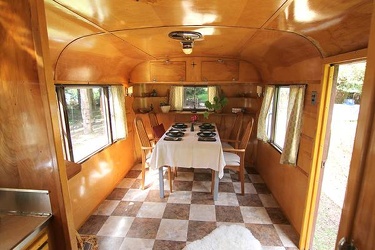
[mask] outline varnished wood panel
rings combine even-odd
[[[152,81],[157,82],[176,82],[185,81],[186,79],[186,63],[182,61],[165,61],[163,62],[151,62],[150,65],[150,77]]]
[[[55,81],[85,81],[115,83],[123,83],[128,81],[129,73],[134,66],[143,61],[151,59],[148,55],[139,50],[135,49],[129,44],[118,38],[110,34],[103,34],[101,35],[84,37],[68,45],[60,56],[56,65],[55,76]]]
[[[52,247],[71,248],[75,246],[70,210],[69,195],[66,186],[66,174],[65,167],[60,165],[62,153],[59,137],[53,138],[58,130],[56,102],[53,86],[51,65],[49,59],[47,33],[44,15],[44,8],[43,1],[35,0],[27,1],[2,1],[0,11],[0,30],[1,34],[0,53],[1,60],[0,76],[1,84],[0,96],[1,100],[0,105],[1,114],[0,119],[0,187],[49,190],[53,215],[50,226],[51,236],[50,242]]]
[[[228,60],[219,59],[216,61],[203,61],[202,64],[201,72],[202,81],[235,81],[239,79],[239,63],[238,61]]]
[[[268,19],[286,0],[258,0],[254,1],[238,0],[235,5],[225,0],[221,0],[213,2],[195,1],[197,0],[180,2],[172,0],[156,1],[152,0],[140,1],[122,1],[118,0],[110,2],[103,0],[93,2],[88,0],[83,1],[79,4],[68,0],[58,0],[58,2],[64,5],[90,20],[94,23],[108,30],[115,30],[141,28],[148,27],[152,24],[156,26],[185,25],[237,25],[247,27],[261,27]],[[143,15],[143,19],[138,17]]]
[[[200,84],[207,85],[207,81],[203,79],[202,72],[202,62],[217,62],[221,58],[195,57],[184,58],[182,57],[178,57],[171,60],[154,60],[145,62],[137,65],[130,73],[130,83],[153,83],[152,73],[150,73],[151,69],[151,64],[162,65],[166,65],[159,69],[165,71],[163,70],[171,71],[171,68],[176,67],[176,72],[157,72],[156,68],[155,70],[157,74],[162,74],[162,80],[156,79],[156,82],[167,83],[186,84]],[[226,80],[219,80],[212,83],[233,83],[233,75],[236,78],[235,82],[246,83],[260,83],[262,80],[261,75],[257,68],[252,64],[242,60],[238,60],[238,65],[231,60],[227,60],[222,62],[230,66],[223,66],[225,71],[226,72],[222,72],[222,68],[218,67],[211,68],[218,74],[226,75],[225,77],[221,76],[221,78]],[[168,64],[174,65],[175,64],[182,64],[182,61],[185,65],[185,69],[183,70],[181,65],[169,67]],[[208,71],[208,74],[212,75],[215,73],[210,71],[206,67],[205,71]],[[242,90],[238,88],[237,92],[241,92]],[[186,78],[181,81],[180,78]],[[232,76],[232,78],[227,76]]]
[[[111,192],[124,177],[127,172],[131,169],[134,163],[134,133],[128,135],[127,140],[122,140],[110,146],[99,153],[95,154],[82,164],[82,171],[69,180],[69,187],[73,212],[74,222],[77,231],[94,211],[97,207]]]
[[[338,235],[338,239],[345,237],[354,240],[355,246],[359,249],[371,249],[375,243],[374,241],[375,227],[374,198],[375,192],[374,184],[375,170],[374,166],[375,154],[375,128],[374,124],[375,116],[375,104],[374,106],[375,95],[375,15],[372,16],[371,36],[370,36],[366,69],[361,98],[361,107],[359,113],[356,133],[354,142],[347,187]],[[375,10],[375,5],[372,9]]]
[[[366,48],[368,42],[373,1],[369,0],[335,1],[314,0],[316,1],[295,0],[266,28],[296,32],[308,38],[319,47],[324,57],[340,54],[360,49]]]
[[[104,31],[73,12],[66,11],[65,9],[53,0],[45,0],[46,18],[47,19],[49,42],[50,54],[53,70],[60,54],[69,43],[78,38],[89,35],[102,33]]]
[[[270,144],[259,142],[258,145],[258,155],[256,168],[264,180],[290,222],[297,232],[300,233],[302,222],[306,196],[308,180],[307,176],[297,168],[285,165],[279,165],[280,157],[280,153],[273,148]]]

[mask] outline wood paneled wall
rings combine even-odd
[[[6,0],[1,2],[0,15],[0,56],[1,60],[0,75],[0,114],[0,187],[12,188],[49,190],[50,194],[53,216],[50,226],[50,248],[75,249],[74,228],[70,211],[69,195],[66,182],[67,181],[58,131],[57,111],[52,79],[52,70],[50,66],[48,44],[44,14],[43,0],[16,1]]]
[[[69,188],[73,212],[73,216],[76,229],[78,230],[82,225],[95,210],[102,201],[107,197],[133,166],[135,154],[134,153],[134,140],[133,131],[128,135],[127,139],[119,141],[91,157],[82,164],[82,171],[69,180]]]
[[[296,167],[280,164],[280,153],[268,143],[258,142],[256,167],[270,189],[281,208],[297,232],[301,233],[302,222],[304,213],[309,177],[312,161],[312,155],[317,125],[317,113],[320,102],[321,84],[321,80],[323,73],[322,59],[318,57],[310,60],[300,62],[288,67],[278,67],[271,70],[269,75],[263,77],[271,84],[307,84],[303,114],[303,121],[297,165]],[[311,105],[311,97],[312,91],[317,91],[317,104]]]

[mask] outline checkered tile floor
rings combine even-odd
[[[140,189],[140,164],[137,164],[126,176],[79,230],[80,234],[93,234],[97,236],[100,249],[182,249],[188,243],[202,238],[222,224],[239,224],[247,227],[260,242],[265,250],[272,250],[297,249],[298,237],[260,176],[253,168],[246,168],[245,196],[240,195],[240,183],[236,173],[226,170],[224,177],[220,180],[218,201],[214,201],[210,192],[211,182],[211,170],[178,168],[178,175],[173,182],[173,193],[169,192],[167,177],[165,175],[165,199],[159,198],[158,176],[158,170],[147,170],[145,191]]]

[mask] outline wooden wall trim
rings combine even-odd
[[[37,60],[40,90],[41,90],[46,123],[53,163],[54,171],[54,182],[56,194],[54,196],[56,200],[51,200],[52,206],[56,206],[60,209],[54,212],[54,216],[58,216],[59,222],[55,221],[51,224],[56,232],[58,228],[63,229],[63,238],[59,235],[55,235],[55,247],[65,245],[65,248],[76,249],[76,242],[74,226],[70,201],[70,197],[67,182],[66,170],[64,160],[59,123],[57,102],[53,82],[52,65],[50,61],[49,46],[44,4],[44,0],[29,0],[31,9],[31,16],[32,30],[36,54],[38,55]]]
[[[363,50],[358,50],[351,52],[338,55],[329,57],[323,59],[323,64],[343,63],[347,63],[349,62],[361,60],[365,60],[367,56],[367,49],[361,49]]]

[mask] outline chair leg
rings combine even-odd
[[[170,192],[171,194],[173,192],[172,187],[172,178],[171,167],[168,166],[168,176],[169,180]]]
[[[239,177],[241,184],[241,194],[244,195],[244,168],[241,164],[239,171]]]
[[[214,191],[215,181],[215,171],[213,170],[211,170],[211,178],[212,176],[211,185],[211,193],[212,195]]]
[[[142,167],[142,176],[141,185],[141,189],[144,190],[145,182],[145,165],[143,162]]]

